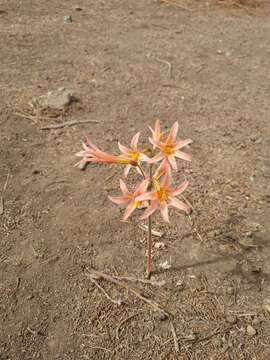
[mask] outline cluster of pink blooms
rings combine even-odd
[[[81,163],[90,162],[126,165],[123,176],[127,177],[132,167],[136,168],[138,172],[144,179],[136,186],[134,191],[129,191],[124,181],[120,179],[120,188],[123,195],[116,197],[109,196],[110,200],[119,205],[126,204],[126,209],[122,220],[126,220],[137,208],[146,208],[140,219],[146,219],[159,209],[164,220],[169,223],[168,207],[172,206],[187,213],[191,210],[187,204],[177,198],[188,187],[188,180],[177,186],[172,186],[172,171],[177,171],[177,165],[176,158],[191,161],[191,156],[180,150],[193,142],[189,139],[185,140],[177,140],[178,126],[178,122],[175,122],[169,131],[165,132],[161,131],[159,119],[157,120],[153,130],[150,126],[151,136],[149,139],[152,148],[145,151],[138,149],[138,144],[140,133],[138,133],[132,138],[130,148],[118,143],[121,154],[117,155],[112,155],[97,148],[90,139],[86,139],[82,150],[75,155],[82,157]],[[157,162],[158,166],[153,176],[151,175],[152,171],[146,173],[142,166],[142,163],[148,163],[150,169]]]

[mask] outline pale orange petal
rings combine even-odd
[[[122,179],[120,179],[120,188],[123,194],[124,196],[125,194],[125,196],[130,194],[130,193],[126,185]]]
[[[155,192],[147,192],[149,193],[145,193],[140,195],[135,198],[135,201],[141,201],[152,200],[156,199],[156,197]]]
[[[171,182],[171,177],[170,172],[165,172],[165,174],[162,180],[161,185],[164,188],[168,188]]]
[[[118,145],[119,149],[123,154],[130,155],[130,153],[133,151],[131,150],[125,146],[123,145],[119,142],[118,141]]]
[[[92,148],[96,150],[98,150],[98,149],[94,143],[87,137],[86,136],[86,141],[87,145],[88,145]]]
[[[164,155],[161,153],[158,154],[149,160],[148,163],[152,164],[161,160],[164,159]]]
[[[168,171],[170,178],[171,176],[171,167],[169,163],[167,158],[164,158],[160,165],[157,169],[154,175],[154,178],[158,179],[159,177],[164,176]]]
[[[174,144],[174,149],[177,150],[182,148],[192,143],[192,140],[191,139],[187,139],[185,140],[179,141]]]
[[[161,146],[162,144],[155,138],[154,137],[152,138],[149,137],[149,141],[152,145],[156,147],[161,148]]]
[[[135,150],[137,150],[137,146],[140,135],[140,132],[136,133],[133,137],[131,141],[131,148]]]
[[[158,206],[158,202],[156,201],[152,201],[150,206],[148,207],[140,218],[142,220],[147,218],[151,215],[157,210]]]
[[[159,135],[160,135],[161,130],[159,129],[161,129],[160,126],[160,121],[158,118],[155,123],[155,133]]]
[[[124,176],[127,177],[129,173],[132,166],[131,165],[127,165],[125,168],[124,172]]]
[[[128,198],[125,196],[116,197],[108,196],[109,199],[113,202],[119,205],[122,204],[124,204],[130,201],[130,198]]]
[[[177,120],[172,126],[169,133],[168,137],[166,141],[166,143],[170,144],[174,143],[175,140],[177,135],[178,129],[179,126]]]
[[[191,155],[185,153],[179,150],[178,150],[174,152],[174,156],[178,158],[180,158],[187,161],[191,161],[192,159]]]
[[[171,191],[172,196],[177,196],[181,194],[181,193],[185,191],[185,190],[188,186],[189,182],[187,180],[185,181],[180,185]]]
[[[169,204],[173,206],[178,209],[185,211],[186,213],[190,213],[191,210],[185,203],[174,197],[169,196]]]
[[[164,201],[163,201],[159,203],[160,209],[161,214],[163,219],[165,220],[163,221],[169,222],[168,207],[167,203]]]
[[[145,191],[146,191],[149,184],[149,180],[147,179],[143,180],[136,188],[134,194],[135,198],[138,195],[145,193]]]
[[[131,202],[127,207],[124,213],[123,220],[127,220],[128,217],[133,213],[136,208],[136,204],[135,206],[134,202]]]
[[[176,171],[178,170],[177,165],[177,163],[175,159],[174,155],[170,155],[167,157],[170,164],[173,170]]]

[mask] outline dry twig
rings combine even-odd
[[[175,329],[173,324],[174,323],[170,322],[170,326],[173,338],[175,350],[177,354],[180,351],[178,342]]]
[[[126,289],[133,294],[153,308],[156,311],[158,311],[167,317],[170,316],[170,313],[161,308],[159,304],[147,298],[142,295],[136,290],[132,288],[123,282],[119,281],[119,280],[112,276],[98,271],[92,270],[88,272],[91,278],[95,277],[97,279],[101,278],[102,279],[109,281],[121,287]]]
[[[145,279],[136,278],[132,277],[126,277],[114,276],[114,278],[121,280],[125,280],[133,282],[138,282],[151,285],[153,286],[157,286],[159,287],[164,285],[166,283],[163,281],[153,281]]]
[[[156,236],[157,237],[162,237],[163,235],[162,233],[153,229],[152,230],[152,235]],[[143,224],[140,224],[139,227],[140,229],[146,232],[148,232],[148,226]]]
[[[3,215],[4,213],[4,200],[2,196],[1,195],[0,202],[0,215]]]
[[[14,114],[20,117],[34,121],[34,123],[37,123],[37,120],[52,120],[53,118],[54,117],[49,117],[33,115],[21,112],[15,112]]]
[[[183,10],[187,11],[191,11],[191,10],[187,8],[182,5],[181,5],[175,0],[160,0],[161,3],[164,3],[169,5],[173,5]]]
[[[123,324],[125,323],[136,316],[142,312],[140,311],[126,318],[120,322],[116,329],[116,338],[119,339],[119,331]]]
[[[57,124],[49,125],[42,127],[41,130],[59,129],[60,128],[73,126],[81,124],[90,123],[99,123],[99,121],[97,120],[80,120],[76,121],[70,121]]]
[[[106,298],[112,302],[114,304],[118,305],[118,306],[122,304],[123,303],[121,299],[115,300],[110,297],[107,293],[98,283],[94,278],[90,276],[90,280],[102,291]]]
[[[88,346],[92,349],[96,349],[101,350],[108,352],[113,353],[112,351],[103,347],[95,346]]]
[[[4,214],[5,206],[4,202],[4,198],[5,197],[1,196],[0,201],[0,215],[3,215]],[[5,183],[3,187],[2,195],[4,195],[4,191],[5,192],[8,185],[9,178],[10,174],[10,172],[8,172]]]

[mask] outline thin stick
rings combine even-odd
[[[56,129],[60,128],[73,126],[81,124],[90,123],[99,123],[99,121],[97,120],[81,120],[77,121],[73,121],[65,122],[58,124],[49,125],[41,128],[41,130],[45,130]]]
[[[3,189],[3,191],[4,193],[7,187],[10,175],[10,171],[7,175],[7,176]]]
[[[187,11],[191,11],[190,9],[179,4],[175,1],[171,0],[161,0],[161,3],[164,3],[169,5],[173,5],[183,10]]]
[[[151,278],[152,264],[152,218],[151,214],[148,218],[148,234],[147,253],[147,267],[146,278],[149,279]],[[152,187],[152,166],[151,164],[149,169],[150,183],[150,187]]]
[[[2,196],[0,199],[0,215],[3,215],[4,213],[4,200]]]
[[[94,277],[90,277],[91,281],[103,292],[107,299],[111,301],[113,303],[117,305],[121,305],[122,303],[122,301],[120,299],[116,300],[112,299],[107,293],[98,283],[95,279],[92,278]]]
[[[108,352],[113,353],[111,350],[101,347],[97,346],[88,346],[92,349],[96,349],[101,350]]]
[[[166,317],[170,316],[170,313],[162,309],[159,304],[151,300],[150,300],[142,295],[137,291],[126,284],[109,275],[98,271],[92,270],[89,272],[90,278],[96,277],[94,278],[101,278],[111,282],[121,287],[126,289],[133,294],[146,303],[150,306],[156,311],[158,311],[165,315]]]
[[[164,235],[162,233],[153,229],[152,230],[152,235],[160,238]],[[143,224],[139,224],[139,228],[146,232],[150,231],[149,230],[149,227],[148,226]]]
[[[174,342],[174,345],[176,353],[178,353],[180,351],[178,342],[175,329],[173,324],[174,323],[170,322],[170,326]]]
[[[129,320],[141,313],[141,311],[138,312],[134,314],[133,314],[127,318],[126,318],[122,321],[120,322],[116,329],[116,338],[119,339],[119,331],[123,324],[127,322]]]
[[[37,120],[51,120],[55,118],[56,117],[49,117],[33,115],[20,112],[15,112],[14,114],[23,118],[31,120],[35,122],[36,124],[37,122]]]
[[[153,281],[145,279],[136,278],[132,277],[128,277],[114,276],[116,279],[129,281],[133,282],[137,282],[145,284],[150,284],[148,285],[156,286],[160,287],[164,285],[166,283],[163,281]]]

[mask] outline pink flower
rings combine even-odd
[[[161,132],[160,124],[160,120],[158,118],[155,123],[154,131],[149,125],[149,128],[152,134],[152,139],[151,143],[156,143],[161,141],[164,140],[164,133]],[[157,147],[153,144],[154,145],[154,149]]]
[[[109,199],[113,202],[120,205],[121,204],[127,204],[127,207],[124,213],[123,220],[127,220],[128,217],[135,211],[137,207],[144,205],[144,201],[138,201],[135,199],[139,196],[144,194],[149,184],[149,180],[147,179],[138,184],[133,193],[129,191],[124,181],[120,180],[120,188],[122,192],[123,196],[115,197],[109,196]]]
[[[132,137],[130,148],[128,148],[124,146],[119,142],[118,144],[119,148],[122,153],[121,157],[126,160],[130,161],[130,164],[126,166],[126,168],[124,172],[126,178],[133,164],[140,164],[140,161],[148,161],[149,159],[145,154],[139,151],[137,146],[140,134],[139,132]],[[139,168],[139,171],[141,174],[140,170]]]
[[[191,209],[183,202],[176,197],[181,194],[188,186],[188,181],[184,181],[180,186],[174,188],[170,186],[170,177],[167,172],[161,182],[161,183],[154,178],[153,181],[154,190],[141,195],[136,198],[136,201],[151,201],[150,205],[145,211],[143,215],[140,219],[145,219],[152,215],[155,211],[159,209],[163,218],[167,222],[169,222],[168,207],[171,206],[184,211],[187,213],[190,213]]]
[[[82,159],[79,163],[76,164],[90,162],[100,163],[115,164],[121,164],[136,165],[136,163],[122,157],[123,156],[118,156],[112,155],[103,151],[102,151],[95,146],[89,138],[86,138],[86,142],[83,143],[83,150],[82,150],[75,155],[83,158]]]
[[[160,153],[159,153],[147,162],[151,164],[162,160],[161,167],[163,167],[166,160],[169,163],[173,170],[177,171],[177,165],[175,157],[183,159],[191,162],[191,156],[179,150],[192,142],[192,140],[190,139],[180,141],[176,141],[177,134],[178,130],[178,122],[175,122],[170,130],[167,138],[165,141],[161,140],[157,141],[153,135],[153,138],[148,138],[155,148],[156,147],[160,149]],[[156,133],[158,135],[158,128]]]

